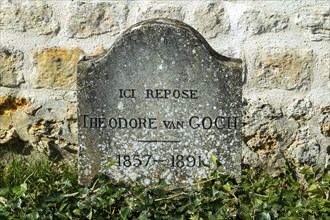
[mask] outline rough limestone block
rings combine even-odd
[[[0,86],[9,87],[13,87],[17,86],[24,81],[21,72],[23,64],[23,57],[24,57],[23,53],[17,50],[13,50],[8,48],[3,47],[1,48],[0,49]]]
[[[139,11],[140,15],[138,16],[137,21],[140,21],[148,19],[157,18],[169,18],[183,21],[185,17],[185,15],[182,9],[182,6],[169,6],[169,4],[161,4],[153,5],[155,4],[151,5],[147,5],[149,6],[141,5],[140,4]]]
[[[73,49],[63,48],[58,48],[49,48],[42,51],[34,54],[34,59],[35,73],[32,80],[32,83],[35,88],[42,88],[65,89],[74,89],[76,81],[76,66],[79,59],[83,52],[81,49],[77,48]]]
[[[284,110],[288,118],[292,118],[299,121],[305,121],[305,122],[312,118],[313,114],[314,115],[312,103],[307,99],[300,99],[295,101],[286,108]]]
[[[6,95],[0,96],[0,120],[1,124],[0,129],[0,144],[4,144],[14,139],[20,138],[20,135],[19,128],[23,127],[28,125],[28,122],[24,119],[26,119],[27,114],[24,113],[24,109],[26,109],[31,104],[29,100],[26,98],[18,97],[11,95]],[[20,116],[22,117],[14,118],[13,117],[13,116],[18,113],[22,113],[24,114]]]
[[[320,129],[322,134],[326,137],[330,138],[330,106],[327,106],[322,108],[322,117],[323,115],[321,122],[321,129]]]
[[[12,30],[24,32],[27,31],[33,31],[33,33],[41,35],[54,34],[58,32],[60,27],[57,19],[54,14],[53,9],[49,5],[37,2],[33,3],[33,4],[28,1],[24,3],[1,3],[0,18],[0,30]]]
[[[205,3],[198,7],[194,13],[194,19],[193,21],[196,28],[204,37],[208,39],[217,37],[219,33],[220,34],[226,34],[229,32],[230,28],[230,23],[229,16],[226,12],[221,3]]]
[[[31,103],[25,98],[20,98],[14,97],[10,95],[5,95],[1,97],[0,98],[0,115],[11,115],[12,113],[29,105]]]
[[[118,2],[102,3],[97,3],[77,3],[73,5],[70,9],[71,13],[67,23],[67,28],[66,33],[68,37],[81,38],[87,38],[92,36],[97,35],[108,33],[112,35],[117,35],[126,23],[126,18],[128,13],[128,9],[125,5]]]
[[[327,149],[329,145],[329,139],[327,139],[328,123],[330,118],[328,114],[329,108],[324,106],[321,111],[322,114],[320,118],[314,110],[312,102],[307,99],[293,100],[289,106],[285,105],[271,104],[262,100],[255,101],[247,100],[243,112],[243,140],[246,145],[243,156],[243,162],[262,169],[274,176],[278,175],[284,172],[288,164],[297,170],[306,164],[322,169],[326,168],[327,164],[326,158],[329,157],[329,152]]]
[[[17,133],[15,128],[10,126],[5,128],[3,124],[1,128],[0,126],[0,144],[4,144],[8,142],[17,137]],[[0,120],[3,121],[5,121],[4,117],[0,116]]]
[[[8,94],[0,96],[0,146],[17,147],[18,143],[24,143],[22,147],[28,146],[29,150],[29,154],[36,156],[46,153],[50,157],[59,157],[56,159],[67,159],[71,160],[77,152],[77,126],[76,105],[66,101],[66,95],[60,95],[65,93],[60,91],[58,95],[54,95],[55,91],[51,92],[43,90],[35,91],[29,91],[26,97],[15,93]]]
[[[309,89],[312,72],[313,60],[313,55],[312,50],[308,49],[284,48],[263,48],[259,53],[255,61],[254,67],[255,69],[252,73],[252,78],[249,83],[255,87],[271,89],[277,89],[296,90],[301,91]]]
[[[294,142],[287,148],[284,152],[285,157],[296,167],[300,167],[306,164],[310,166],[313,166],[320,167],[319,165],[325,163],[324,158],[325,160],[324,155],[321,154],[321,147],[317,140],[315,140],[308,127],[300,127],[296,133]]]
[[[299,125],[296,121],[285,118],[281,109],[281,107],[272,105],[262,100],[256,101],[247,100],[243,112],[243,128],[242,130],[243,140],[246,145],[243,156],[243,163],[249,164],[262,169],[273,176],[279,175],[281,173],[285,170],[287,165],[285,159],[281,153],[290,146],[294,139],[296,130],[298,129]]]
[[[252,9],[254,10],[251,10],[245,11],[239,21],[239,27],[245,31],[247,31],[249,35],[256,35],[266,33],[275,33],[283,30],[287,28],[288,24],[289,18],[285,15],[272,12],[268,12]]]
[[[330,39],[330,8],[329,3],[322,3],[324,4],[320,4],[312,6],[304,7],[302,8],[295,14],[294,19],[295,24],[299,26],[307,32],[307,36],[313,41],[323,41],[321,40],[329,41]]]

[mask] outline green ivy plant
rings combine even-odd
[[[63,164],[57,164],[42,160],[35,163],[29,163],[23,159],[16,156],[11,163],[0,165],[0,219],[118,219],[122,220],[129,219],[146,220],[150,219],[189,220],[252,219],[260,220],[283,219],[295,220],[330,219],[330,204],[329,200],[330,188],[330,177],[327,173],[321,176],[310,167],[306,166],[299,172],[302,177],[299,181],[294,172],[288,168],[287,172],[276,178],[261,173],[257,173],[248,167],[244,167],[240,182],[228,176],[217,172],[218,168],[207,178],[196,181],[190,188],[174,188],[161,179],[157,186],[147,187],[135,182],[129,184],[121,183],[113,183],[105,176],[101,175],[96,178],[90,187],[78,186],[76,169]],[[218,162],[214,161],[216,167]]]

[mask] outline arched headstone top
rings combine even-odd
[[[241,59],[230,58],[222,55],[216,52],[199,32],[189,25],[181,21],[173,19],[163,18],[155,18],[139,22],[133,25],[123,32],[120,36],[114,43],[112,47],[105,53],[101,55],[95,57],[91,57],[88,59],[93,59],[94,62],[97,62],[105,58],[112,48],[119,46],[124,41],[126,37],[132,33],[137,30],[145,32],[146,34],[151,33],[156,29],[160,27],[164,27],[170,29],[177,30],[175,34],[185,32],[190,35],[191,38],[195,38],[195,40],[200,42],[200,44],[205,46],[205,48],[210,54],[216,58],[221,61],[229,61],[237,63],[242,63]]]

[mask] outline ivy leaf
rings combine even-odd
[[[7,199],[1,196],[0,197],[0,205],[3,204],[1,205],[6,206]]]
[[[63,195],[57,192],[55,193],[53,193],[48,196],[46,200],[46,201],[50,203],[54,203],[55,206],[55,203],[58,203],[62,201],[64,197],[63,196]]]
[[[68,204],[66,203],[64,203],[60,206],[59,211],[63,211],[64,209]]]
[[[38,212],[34,212],[27,214],[24,219],[30,220],[28,219],[34,220],[39,218],[40,217]]]
[[[234,194],[230,186],[231,185],[226,184],[222,186],[224,187],[223,188],[224,190],[232,195],[234,195]]]
[[[59,212],[56,212],[55,214],[56,218],[54,219],[60,219],[61,220],[61,219],[65,220],[69,218],[66,216],[66,215]]]
[[[89,188],[85,187],[86,188],[82,188],[79,193],[81,196],[79,197],[84,198],[90,193],[91,190]]]
[[[218,159],[214,154],[213,156],[212,154],[211,159],[216,169],[217,168],[220,166],[221,166],[221,164]]]
[[[72,211],[74,215],[75,214],[77,216],[81,216],[81,210],[77,208],[78,209],[75,209]]]
[[[287,204],[291,204],[292,201],[296,196],[295,192],[291,190],[287,190],[289,191],[284,191],[283,195],[283,199],[289,203]]]
[[[13,193],[17,196],[25,196],[25,192],[27,191],[27,183],[24,182],[24,183],[19,186],[14,187],[13,189]]]
[[[9,192],[9,188],[0,188],[0,196],[4,196],[8,194]]]
[[[88,215],[87,214],[87,219],[91,220],[92,219],[93,211],[92,213],[92,208],[91,208]]]
[[[62,178],[61,181],[61,185],[64,187],[72,187],[71,181],[65,178]]]
[[[218,195],[219,193],[219,191],[213,184],[212,189],[212,196],[214,197]]]
[[[37,183],[45,184],[47,182],[45,180],[40,178],[40,179],[37,180]]]
[[[330,175],[329,174],[325,174],[322,178],[322,180],[326,182],[330,182]]]
[[[110,157],[108,160],[108,161],[104,169],[107,170],[108,170],[114,165],[117,163],[118,163],[118,161],[113,159]]]
[[[138,218],[138,220],[148,220],[148,211],[145,210],[141,212]]]
[[[301,200],[299,200],[296,202],[296,206],[294,207],[298,208],[303,207],[302,202],[301,204]]]
[[[319,189],[319,185],[317,184],[313,184],[309,186],[306,191],[308,192],[315,191],[317,189]]]
[[[161,196],[164,196],[166,194],[166,190],[163,188],[157,188],[152,191],[152,192],[156,194],[155,195],[163,197]]]
[[[304,166],[305,167],[301,169],[300,172],[301,174],[310,175],[314,175],[315,174],[313,168],[312,167]]]
[[[248,213],[250,213],[250,207],[248,205],[241,203],[239,208],[241,212],[244,216]]]
[[[125,208],[121,208],[120,213],[121,218],[123,219],[127,219],[127,217],[129,213],[129,209]]]
[[[317,219],[313,216],[309,215],[307,218],[307,220],[315,220]]]
[[[269,213],[267,212],[263,212],[261,213],[256,216],[256,220],[271,220],[271,217]]]

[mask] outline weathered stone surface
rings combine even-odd
[[[18,141],[16,140],[21,140],[20,135],[18,130],[22,127],[26,126],[27,122],[26,120],[25,122],[24,116],[17,118],[14,117],[17,113],[24,112],[24,109],[30,106],[30,101],[26,98],[22,97],[18,97],[10,94],[7,94],[0,97],[0,120],[1,124],[0,129],[0,146],[10,142],[14,143]]]
[[[256,59],[255,64],[255,72],[251,80],[250,84],[259,87],[271,89],[277,89],[296,90],[300,91],[303,90],[307,90],[310,88],[310,84],[313,62],[313,55],[312,50],[308,49],[280,48],[263,48],[260,52]]]
[[[324,136],[329,137],[330,137],[330,106],[325,106],[327,107],[322,108],[322,113],[323,117],[321,123],[321,132]],[[329,145],[330,147],[330,144]]]
[[[243,113],[243,125],[247,125],[243,128],[243,133],[245,137],[254,136],[257,132],[259,130],[260,126],[268,123],[272,120],[280,119],[281,118],[283,114],[280,108],[275,108],[270,104],[269,103],[260,101],[257,102],[249,101],[250,100],[246,101]]]
[[[285,112],[286,114],[289,118],[293,118],[296,120],[303,121],[307,121],[312,118],[314,112],[313,111],[312,104],[309,100],[305,99],[301,99],[294,101],[291,105],[290,104],[286,110],[285,108]]]
[[[324,135],[328,137],[330,137],[330,119],[328,118],[325,120],[324,120],[321,126],[321,130]]]
[[[295,139],[295,140],[289,147],[285,152],[286,157],[290,162],[294,164],[295,167],[300,167],[306,164],[310,166],[315,166],[323,162],[321,158],[320,151],[320,146],[318,142],[311,136],[310,129],[306,127],[301,127],[297,132]]]
[[[32,31],[37,34],[44,35],[55,33],[59,32],[59,23],[55,17],[53,10],[49,5],[37,2],[31,4],[28,2],[23,3],[1,3],[1,7],[0,16],[1,17],[0,24],[0,29],[5,30],[13,30],[23,32],[28,31]]]
[[[160,18],[167,18],[179,20],[184,20],[185,16],[185,15],[182,10],[182,6],[169,6],[169,4],[158,4],[155,8],[155,5],[144,6],[139,8],[139,12],[141,13],[138,17],[137,21],[142,21],[147,19]]]
[[[241,148],[241,65],[240,61],[221,56],[214,51],[197,31],[182,22],[165,19],[155,19],[136,24],[125,32],[114,44],[105,56],[80,63],[78,70],[78,84],[79,162],[81,183],[86,184],[100,171],[108,175],[115,180],[128,182],[134,180],[138,180],[147,185],[156,183],[162,178],[174,184],[186,184],[209,175],[213,166],[211,158],[213,154],[222,165],[220,169],[224,172],[235,176],[240,174]],[[110,160],[117,160],[112,168],[105,167]],[[210,164],[211,168],[202,165],[202,163]]]
[[[2,144],[6,143],[10,141],[14,138],[18,136],[17,135],[16,131],[14,127],[8,126],[10,127],[0,127],[0,144]],[[1,120],[1,115],[0,118]]]
[[[73,155],[69,155],[69,153],[76,153],[75,143],[70,143],[63,134],[65,131],[67,125],[63,123],[63,121],[55,119],[45,120],[43,119],[35,120],[29,124],[30,125],[26,128],[29,140],[29,141],[33,143],[34,147],[40,151],[46,153],[48,157],[53,158],[58,160],[65,159],[72,159]]]
[[[71,7],[71,14],[67,23],[67,28],[66,32],[68,37],[81,38],[87,38],[94,35],[98,35],[108,33],[112,35],[117,35],[125,24],[128,11],[128,7],[123,4],[113,1],[115,2],[101,3],[86,3],[82,2],[76,3]]]
[[[62,132],[61,136],[70,143],[74,145],[74,150],[71,151],[77,151],[78,128],[77,123],[77,108],[76,104],[69,106],[65,115],[66,132]],[[71,145],[68,145],[67,148],[69,149],[73,149]]]
[[[42,100],[44,94],[40,94],[35,97],[22,97],[14,93],[6,95],[0,97],[0,151],[4,150],[3,146],[7,146],[5,149],[9,148],[18,152],[38,157],[45,154],[52,158],[68,160],[72,160],[77,151],[77,126],[76,105],[72,104],[71,108],[66,109],[63,106],[69,105],[63,100],[69,98],[66,96],[53,97],[45,95],[44,100]]]
[[[0,115],[9,115],[14,112],[25,107],[25,106],[29,105],[29,100],[22,98],[13,97],[9,95],[5,95],[5,96],[0,97]]]
[[[253,152],[246,144],[244,141],[242,144],[242,163],[251,167],[256,168],[260,167],[261,164],[257,153]]]
[[[224,8],[222,7],[222,3],[205,3],[207,4],[202,4],[194,13],[194,23],[196,26],[196,28],[204,37],[209,38],[213,38],[217,37],[218,34],[226,34],[228,33],[230,29],[230,25],[229,16],[226,12]]]
[[[243,112],[243,140],[246,145],[243,149],[243,163],[248,164],[263,170],[271,175],[276,176],[284,172],[288,164],[297,171],[306,164],[315,168],[328,169],[326,160],[330,157],[327,149],[329,145],[329,141],[324,136],[322,137],[320,129],[314,129],[313,120],[315,114],[312,103],[306,99],[300,99],[293,102],[289,107],[270,105],[269,103],[262,100],[255,101],[247,100]],[[321,123],[328,121],[325,116]],[[326,108],[323,108],[322,113],[326,112]]]
[[[295,133],[299,126],[300,125],[296,122],[285,118],[280,107],[275,107],[264,101],[255,101],[247,100],[246,106],[244,107],[243,114],[243,140],[247,146],[244,151],[243,158],[243,162],[260,168],[270,174],[274,176],[278,175],[284,171],[287,165],[282,152],[294,141]]]
[[[330,40],[330,10],[329,3],[322,3],[320,4],[311,6],[303,7],[295,14],[294,19],[295,24],[296,24],[307,31],[308,33],[308,37],[313,41]]]
[[[17,86],[24,81],[21,72],[23,64],[23,60],[24,56],[22,52],[21,51],[9,49],[10,48],[1,47],[0,50],[0,86],[10,87],[14,87]]]
[[[42,88],[65,89],[74,89],[76,81],[76,66],[79,59],[82,56],[83,52],[81,49],[76,48],[72,49],[62,48],[53,48],[45,49],[39,53],[35,53],[34,57],[35,73],[32,84],[37,88]]]
[[[275,33],[283,30],[287,28],[288,24],[289,18],[285,15],[272,12],[268,12],[252,9],[254,10],[249,10],[245,11],[240,19],[239,23],[239,27],[245,31],[250,35],[257,35],[267,33]]]
[[[33,134],[34,136],[39,137],[44,135],[53,136],[59,133],[60,127],[61,127],[60,124],[53,120],[47,120],[41,119],[36,122],[36,123],[29,126],[28,127],[28,132],[29,134]]]
[[[88,54],[88,56],[98,56],[103,54],[106,53],[107,50],[106,49],[102,47],[100,47],[96,48],[91,54]]]

